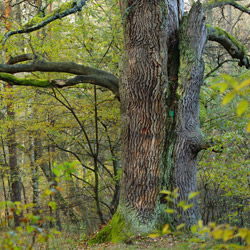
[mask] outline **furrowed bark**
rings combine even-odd
[[[131,225],[134,230],[147,232],[155,228],[156,224],[159,224],[160,215],[163,215],[159,202],[159,197],[161,178],[162,173],[160,168],[163,163],[161,157],[163,143],[165,135],[165,126],[166,122],[165,109],[165,94],[164,90],[167,86],[167,41],[168,37],[167,28],[167,9],[164,5],[163,1],[156,1],[157,5],[146,1],[123,1],[128,3],[124,8],[129,12],[124,12],[126,19],[124,25],[124,43],[125,45],[121,68],[120,96],[121,100],[121,124],[122,154],[121,158],[122,168],[122,174],[120,200],[118,211],[124,219],[126,226]]]
[[[202,6],[198,1],[193,6],[188,16],[183,18],[180,30],[180,53],[179,84],[177,91],[179,95],[178,110],[176,120],[176,130],[177,136],[175,145],[173,159],[174,157],[173,177],[173,189],[178,188],[178,192],[179,196],[176,203],[182,201],[193,203],[194,206],[185,211],[181,208],[177,208],[178,215],[175,219],[175,224],[185,223],[188,228],[192,225],[197,223],[199,216],[198,199],[194,198],[190,201],[188,201],[188,194],[197,191],[197,183],[196,170],[197,154],[204,146],[204,140],[200,129],[199,118],[199,100],[200,88],[202,83],[204,71],[204,64],[202,58],[202,54],[206,40],[207,32],[203,15]]]

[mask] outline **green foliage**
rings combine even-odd
[[[206,248],[206,239],[208,242],[210,237],[215,241],[220,240],[224,243],[219,242],[218,244],[216,241],[216,245],[213,249],[229,249],[248,249],[250,246],[250,231],[248,228],[244,228],[234,227],[227,224],[216,225],[216,223],[210,223],[204,227],[202,220],[199,220],[197,225],[191,225],[190,231],[193,236],[189,238],[189,242],[202,242],[201,249]],[[159,237],[168,234],[179,235],[184,233],[183,228],[185,228],[185,224],[181,224],[176,227],[174,231],[173,231],[168,223],[162,229],[162,230],[155,233],[149,235],[149,237]],[[178,189],[172,192],[168,191],[162,191],[162,193],[166,195],[166,200],[171,203],[174,203],[178,195]],[[190,207],[186,207],[186,201],[182,201],[177,204],[177,207],[182,207],[184,211]],[[243,246],[232,242],[236,239],[240,239],[244,242]],[[199,192],[194,192],[189,194],[189,199],[191,199],[199,194]],[[165,211],[170,214],[178,212],[173,209],[168,209]]]
[[[222,104],[225,105],[231,102],[234,98],[238,97],[239,98],[240,96],[241,100],[238,103],[236,111],[237,111],[237,115],[239,116],[243,115],[243,113],[247,112],[249,106],[249,102],[247,99],[249,95],[249,92],[250,78],[248,78],[243,80],[239,80],[232,77],[228,75],[225,74],[221,76],[223,81],[212,86],[214,87],[212,88],[219,89],[220,93],[225,93],[225,95],[222,101]],[[247,132],[250,132],[250,122],[249,120],[247,127]]]
[[[53,218],[45,214],[42,208],[35,212],[27,212],[31,209],[34,211],[35,204],[29,203],[24,205],[19,202],[13,202],[8,201],[0,203],[0,210],[4,209],[6,206],[10,208],[12,212],[14,212],[19,216],[23,214],[20,218],[20,226],[16,227],[12,229],[8,229],[5,221],[1,224],[1,228],[6,230],[0,232],[0,249],[33,249],[36,243],[45,243],[51,238],[61,233],[55,229],[50,229],[46,227],[45,224],[55,220]],[[49,207],[56,208],[56,204],[52,202],[48,202],[47,205]],[[47,191],[44,196],[50,195],[52,193]]]

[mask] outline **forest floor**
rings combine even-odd
[[[92,246],[88,246],[81,236],[77,235],[67,234],[62,234],[52,238],[46,243],[40,244],[36,244],[33,250],[41,250],[43,249],[54,250],[113,250],[146,250],[192,250],[204,249],[208,250],[215,249],[211,244],[212,243],[206,243],[202,241],[198,243],[196,242],[190,242],[190,237],[189,239],[182,235],[177,237],[170,235],[166,237],[159,237],[155,238],[143,237],[138,236],[131,239],[131,241],[127,243],[120,243],[116,244],[109,242],[99,244]],[[221,248],[215,248],[220,250]]]
[[[38,242],[38,237],[34,245],[32,243],[33,238],[32,235],[22,237],[18,237],[18,240],[14,240],[14,238],[9,238],[10,241],[18,243],[14,245],[18,248],[12,247],[7,247],[7,248],[0,244],[0,250],[15,249],[21,249],[44,250],[126,250],[193,250],[214,250],[223,249],[232,250],[239,249],[250,250],[250,249],[242,246],[234,247],[230,247],[214,241],[208,239],[204,240],[196,238],[192,239],[191,235],[184,235],[184,234],[176,236],[172,235],[167,235],[163,237],[152,238],[145,236],[144,237],[138,236],[132,237],[129,241],[125,243],[123,242],[115,244],[110,242],[99,244],[92,246],[88,246],[86,237],[84,235],[64,232],[59,234],[50,235],[47,241],[42,243]],[[1,238],[5,238],[4,234],[0,232],[0,242]],[[32,246],[31,249],[27,246]]]

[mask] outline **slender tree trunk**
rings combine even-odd
[[[93,156],[94,164],[94,172],[95,178],[94,191],[97,213],[99,217],[101,224],[105,224],[105,222],[103,216],[103,215],[100,204],[100,200],[99,195],[100,195],[99,188],[99,175],[98,162],[97,160],[99,156],[99,139],[98,120],[97,101],[97,93],[96,84],[94,87],[94,102],[95,106],[94,110],[95,114],[94,122],[95,126],[95,151]]]
[[[10,170],[11,188],[11,198],[12,202],[21,201],[21,183],[19,175],[19,167],[17,161],[16,135],[16,131],[13,123],[11,127],[11,128],[8,129],[8,133],[7,137],[8,139],[9,161]],[[11,94],[10,93],[8,97],[7,112],[7,117],[14,122],[15,118],[15,114],[14,107]],[[5,0],[5,7],[6,27],[7,31],[10,27],[10,23],[8,19],[11,17],[11,9],[10,0]],[[19,218],[21,217],[14,212],[14,222],[15,226],[19,226],[20,224]],[[8,84],[6,84],[7,89],[11,90],[12,86]]]
[[[176,140],[173,157],[175,159],[173,167],[173,189],[178,188],[179,197],[178,197],[177,201],[188,201],[188,195],[192,192],[197,192],[197,171],[196,167],[197,161],[197,154],[205,145],[204,139],[200,129],[199,116],[199,102],[200,88],[203,80],[204,68],[204,64],[202,59],[202,55],[207,35],[207,31],[205,25],[205,21],[202,10],[202,5],[198,3],[193,6],[188,16],[183,19],[180,31],[180,42],[179,46],[180,50],[180,57],[179,76],[177,93],[179,94],[178,109],[176,116]],[[196,196],[188,202],[194,206],[185,211],[181,208],[178,209],[178,218],[176,217],[177,224],[184,222],[188,228],[189,227],[197,222],[199,216],[198,200]]]
[[[4,141],[1,134],[2,151],[3,152],[4,164],[2,164],[6,167],[3,169],[2,170],[2,176],[1,174],[2,179],[2,183],[4,194],[5,201],[6,201],[10,200],[8,199],[8,195],[6,190],[4,178],[5,180],[6,176],[5,173],[6,171],[8,176],[8,164],[7,157],[4,144]],[[5,220],[7,220],[7,225],[10,226],[9,215],[8,205],[6,203],[5,205]],[[9,178],[7,178],[7,179],[9,183]]]
[[[38,142],[36,136],[37,135],[30,134],[30,138],[29,143],[30,141],[30,147],[29,151],[31,171],[32,179],[33,198],[34,209],[33,211],[35,215],[38,211],[39,205],[39,193],[38,174],[38,168],[37,164],[38,154]],[[36,113],[36,110],[31,108],[31,105],[29,105],[29,110],[30,114],[29,117],[32,121],[33,115],[33,113]]]

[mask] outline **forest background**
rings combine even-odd
[[[104,88],[83,84],[72,87],[47,89],[13,86],[3,83],[1,87],[0,117],[1,121],[0,134],[0,174],[1,180],[0,201],[11,201],[15,195],[19,197],[21,203],[16,203],[14,209],[12,203],[1,202],[1,221],[2,229],[19,225],[14,218],[22,215],[23,223],[30,213],[34,218],[43,211],[39,218],[49,228],[55,228],[60,231],[90,235],[111,219],[119,203],[120,177],[120,130],[119,101],[115,95]],[[249,90],[229,96],[233,88],[250,77],[249,71],[238,66],[237,62],[226,53],[220,45],[208,42],[205,50],[204,59],[206,63],[204,82],[201,88],[200,103],[200,122],[202,131],[214,141],[214,146],[199,153],[198,176],[200,212],[205,225],[210,222],[225,223],[240,227],[250,227],[250,163],[249,140],[247,129],[249,118]],[[29,53],[38,58],[43,58],[48,61],[72,61],[108,71],[118,77],[119,72],[118,63],[122,49],[122,19],[117,1],[113,0],[89,1],[82,11],[54,22],[36,32],[12,36],[5,45],[1,44],[1,63],[9,61],[17,55]],[[0,2],[1,25],[0,29],[2,38],[8,29],[17,30],[25,23],[32,21],[36,15],[48,14],[59,7],[62,1],[11,1],[11,11],[6,18],[6,3]],[[236,10],[231,6],[209,10],[205,14],[207,23],[215,26],[219,25],[239,39],[249,52],[250,42],[249,15]],[[58,79],[64,78],[64,74],[35,72],[18,74],[23,77]],[[13,179],[17,184],[18,190],[13,190]]]

